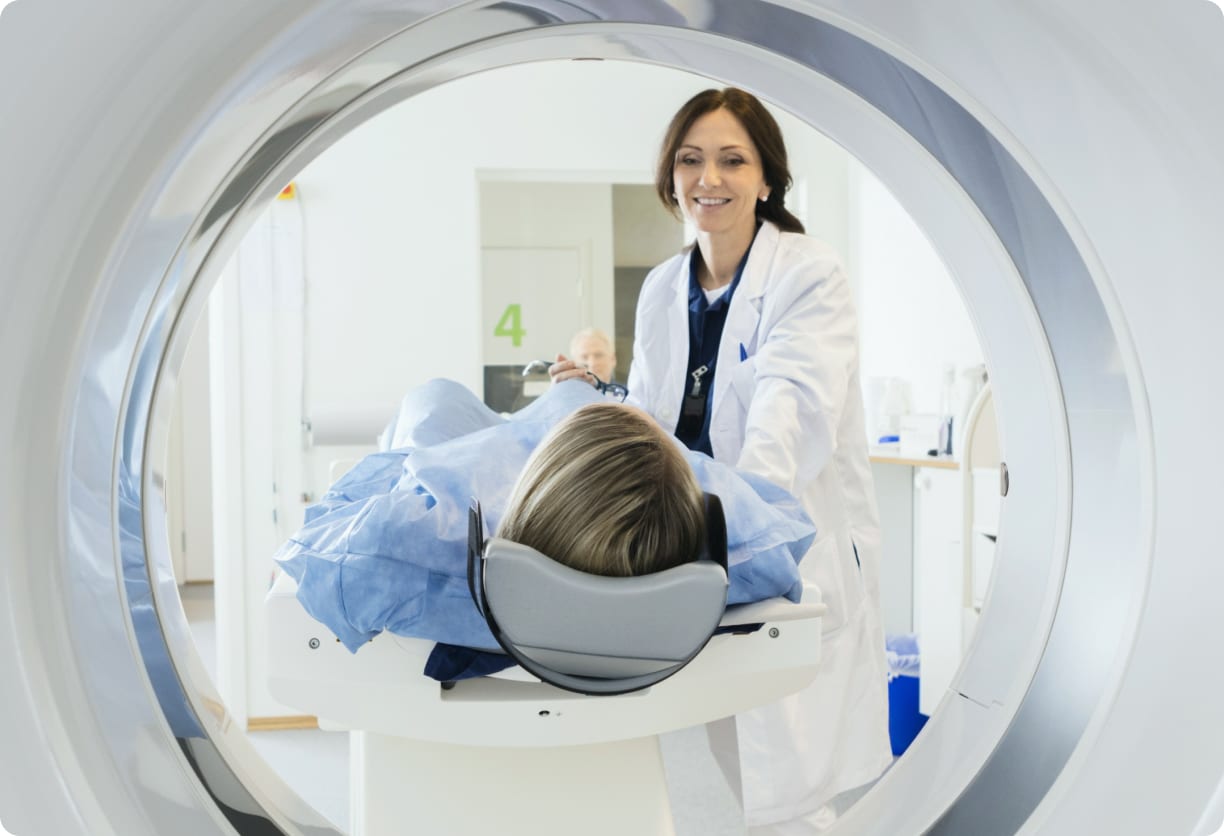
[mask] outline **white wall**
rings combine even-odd
[[[857,274],[862,353],[862,378],[898,376],[909,380],[912,388],[912,412],[939,412],[943,369],[947,364],[959,368],[983,363],[981,349],[964,303],[943,262],[915,221],[880,181],[855,160],[849,164],[850,199],[848,217],[852,234],[847,256],[853,273]]]
[[[297,179],[306,216],[308,296],[307,401],[312,413],[339,415],[392,409],[406,389],[433,376],[452,377],[478,390],[480,384],[479,293],[480,242],[479,183],[484,172],[518,172],[521,179],[557,180],[576,172],[589,182],[592,172],[606,172],[605,182],[650,182],[661,133],[676,108],[692,94],[711,85],[707,80],[677,71],[629,62],[541,62],[480,74],[421,94],[356,129],[303,171]],[[845,158],[834,144],[787,115],[779,114],[793,156],[793,169],[811,191],[803,199],[812,231],[844,249],[847,239]]]

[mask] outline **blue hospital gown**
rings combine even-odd
[[[278,550],[275,559],[298,584],[297,597],[307,611],[353,651],[382,631],[465,647],[497,649],[496,643],[470,597],[466,574],[468,508],[472,496],[482,503],[488,537],[496,528],[518,475],[534,448],[557,422],[581,406],[602,399],[593,388],[578,380],[559,384],[524,409],[506,418],[489,409],[465,387],[450,380],[434,380],[410,392],[379,442],[386,449],[367,456],[306,511],[305,525]],[[802,586],[797,564],[813,540],[816,531],[793,496],[767,481],[716,462],[704,454],[684,450],[703,489],[720,497],[727,517],[729,553],[729,604],[782,596],[798,601]]]

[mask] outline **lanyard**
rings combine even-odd
[[[689,380],[684,385],[679,419],[676,428],[676,435],[688,447],[710,454],[709,426],[712,390],[716,363],[729,308],[747,262],[749,253],[745,251],[730,285],[719,298],[712,302],[702,298],[702,290],[697,279],[699,254],[694,251],[689,260]],[[717,305],[719,310],[712,310],[711,305]]]

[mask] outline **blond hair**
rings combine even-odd
[[[696,559],[705,529],[703,494],[680,447],[645,412],[617,403],[594,403],[582,407],[554,427],[528,461],[513,490],[496,536],[530,546],[548,557],[579,570],[601,575],[626,576],[653,573]]]

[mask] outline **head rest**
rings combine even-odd
[[[618,694],[646,688],[677,672],[702,649],[717,627],[725,609],[728,582],[726,528],[719,498],[706,494],[706,535],[698,560],[652,574],[629,577],[607,577],[575,570],[519,543],[496,538],[484,541],[480,504],[474,501],[469,516],[469,590],[498,642],[517,663],[543,681],[571,691],[588,694]]]

